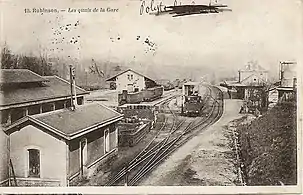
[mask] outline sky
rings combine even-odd
[[[222,73],[226,72],[230,74],[243,67],[251,60],[258,61],[261,66],[269,70],[274,74],[277,73],[279,61],[289,61],[298,60],[301,38],[302,8],[300,0],[216,0],[220,4],[225,4],[232,10],[216,14],[195,15],[179,17],[173,17],[169,14],[157,16],[148,14],[139,15],[142,0],[62,0],[10,0],[1,0],[1,46],[5,43],[16,53],[31,53],[38,54],[44,51],[50,57],[60,56],[64,58],[81,59],[89,59],[93,58],[102,61],[111,61],[127,66],[140,65],[146,69],[151,68],[157,72],[166,69],[162,67],[171,67],[194,70],[199,69],[203,75],[203,69]],[[73,8],[77,10],[81,8],[102,8],[106,9],[110,7],[118,10],[117,12],[79,13],[69,13],[67,8]],[[24,8],[50,8],[67,9],[62,13],[24,13]],[[194,0],[194,4],[208,4],[209,0]],[[164,5],[173,5],[174,0],[162,0]],[[191,4],[193,0],[178,0],[183,4]],[[150,5],[151,0],[145,0],[146,5]],[[154,6],[162,1],[154,0]],[[146,37],[149,41],[149,45],[145,43]]]

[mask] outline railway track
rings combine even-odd
[[[128,165],[123,167],[123,168],[111,178],[109,180],[105,185],[105,186],[109,186],[119,184],[124,177],[127,177],[128,172],[132,171],[139,166],[154,153],[161,143],[162,142],[156,141],[159,137],[161,140],[161,133],[163,134],[167,134],[167,130],[168,128],[170,132],[171,131],[176,128],[180,128],[181,122],[177,120],[177,118],[174,112],[172,110],[171,113],[173,117],[173,121],[171,122],[171,126],[168,125],[169,118],[165,117],[164,121],[161,127],[158,132],[154,137],[139,154],[134,157],[131,161],[127,163]],[[175,97],[169,98],[171,99],[166,100],[161,104],[169,108],[169,102]]]
[[[179,120],[175,112],[169,108],[169,100],[163,103],[168,107],[173,117],[172,125],[168,127],[168,119],[166,116],[164,124],[156,135],[138,155],[134,158],[105,184],[106,186],[119,185],[123,185],[133,186],[135,185],[157,166],[162,162],[174,151],[185,143],[199,132],[204,129],[211,125],[215,122],[221,117],[223,110],[223,100],[220,100],[220,95],[216,94],[221,90],[208,86],[209,90],[209,94],[205,97],[208,101],[208,105],[203,107],[203,112],[207,112],[208,114],[193,121],[186,124],[186,120]]]

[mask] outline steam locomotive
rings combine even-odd
[[[183,100],[181,114],[187,116],[199,116],[202,114],[202,110],[204,106],[204,102],[200,94],[199,93],[199,85],[198,83],[190,82],[186,82],[188,83],[184,83],[182,88],[183,94]]]

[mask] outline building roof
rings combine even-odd
[[[123,115],[103,105],[96,103],[84,104],[86,105],[77,106],[75,110],[73,111],[69,109],[63,109],[59,110],[31,116],[26,116],[19,120],[15,122],[4,130],[6,132],[9,134],[22,128],[22,126],[26,126],[30,124],[40,127],[65,139],[70,140],[95,130],[113,123],[121,119],[122,119]]]
[[[222,86],[245,86],[237,81],[231,80],[230,80],[226,80],[222,82]]]
[[[292,87],[277,87],[276,89],[279,91],[294,91],[294,88]]]
[[[250,75],[244,79],[240,82],[242,84],[246,81],[250,79],[252,76],[253,78],[253,76],[258,78],[261,82],[262,83],[266,83],[266,81],[262,78],[259,76],[255,74],[252,74]]]
[[[253,63],[248,63],[250,64],[246,65],[244,69],[240,69],[239,71],[268,71],[264,69],[264,68],[257,64]]]
[[[199,85],[199,82],[188,81],[188,82],[183,83],[183,85],[195,85],[193,86]]]
[[[36,82],[41,82],[46,81],[48,80],[35,73],[27,69],[0,69],[0,83],[7,84],[25,83]]]
[[[47,100],[59,98],[66,97],[70,96],[70,83],[67,81],[63,79],[56,76],[45,76],[41,78],[49,81],[45,83],[44,82],[44,86],[40,86],[29,88],[19,88],[6,91],[0,91],[0,96],[3,98],[0,102],[0,107],[27,103],[37,101],[43,100]],[[77,95],[82,95],[90,93],[78,87],[76,87],[76,91]]]
[[[115,78],[120,75],[128,71],[131,71],[147,79],[156,82],[154,80],[140,73],[129,68],[129,69],[122,71],[119,73],[105,80],[108,81],[115,81]]]

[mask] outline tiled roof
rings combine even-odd
[[[79,106],[73,111],[69,109],[63,109],[59,110],[31,116],[27,116],[14,123],[4,131],[8,132],[16,128],[20,128],[24,124],[26,125],[28,121],[44,128],[64,138],[69,140],[97,129],[97,128],[108,125],[116,121],[121,119],[123,115],[103,105],[96,103],[92,103]]]
[[[8,84],[19,83],[39,82],[46,81],[46,79],[35,73],[29,70],[25,69],[0,69],[0,83]]]
[[[0,96],[2,100],[0,102],[0,106],[4,106],[13,105],[32,102],[35,101],[46,100],[70,96],[70,86],[69,82],[60,78],[56,76],[46,76],[41,78],[48,81],[43,86],[28,88],[19,88],[6,91],[0,91]],[[82,89],[78,87],[77,86],[76,91],[77,95],[82,95],[90,93]]]

